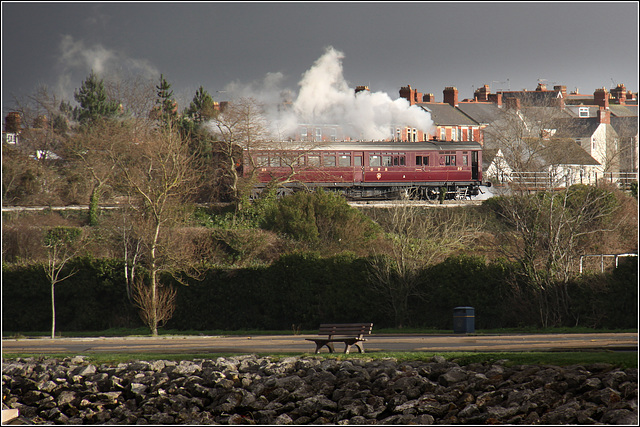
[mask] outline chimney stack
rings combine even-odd
[[[604,87],[600,89],[596,89],[594,93],[594,103],[600,107],[608,110],[609,108],[609,97],[607,92],[605,88]]]
[[[433,93],[427,93],[423,95],[423,102],[427,103],[431,103],[435,102],[435,97]]]
[[[599,123],[604,124],[610,124],[610,112],[609,110],[602,107],[600,107],[598,111],[598,115]]]
[[[456,87],[446,87],[443,91],[444,103],[447,103],[454,107],[458,107],[458,91]]]
[[[546,84],[540,83],[538,83],[538,85],[536,89],[536,91],[547,91],[547,88]]]
[[[10,133],[19,133],[21,129],[21,117],[19,112],[9,112],[5,119],[5,132]]]
[[[613,97],[619,105],[624,105],[626,104],[627,94],[626,87],[622,84],[618,84],[616,88],[612,89],[611,93]]]
[[[417,89],[412,89],[410,85],[405,86],[407,87],[402,87],[399,92],[400,97],[406,99],[410,102],[410,105],[413,105],[417,103],[421,102],[422,94],[422,93],[417,92]]]
[[[361,85],[363,86],[358,86],[355,88],[355,92],[356,94],[360,92],[366,91],[370,91],[369,87],[365,85]]]
[[[488,101],[489,99],[490,90],[489,85],[485,84],[483,87],[476,89],[474,93],[474,97],[476,101]]]
[[[565,85],[557,85],[559,86],[554,86],[554,90],[556,91],[560,91],[564,99],[565,96],[566,98],[567,90]]]
[[[504,99],[504,103],[506,107],[510,109],[514,109],[519,111],[521,108],[521,102],[519,98],[511,97]]]

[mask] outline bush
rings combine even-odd
[[[276,204],[266,209],[262,228],[287,235],[297,240],[320,244],[321,243],[339,243],[348,249],[358,248],[378,235],[379,227],[368,217],[356,209],[350,207],[342,196],[319,189],[314,192],[300,192],[284,197]]]

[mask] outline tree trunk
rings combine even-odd
[[[150,262],[151,266],[151,279],[152,303],[151,323],[150,327],[152,336],[157,337],[158,335],[158,309],[157,302],[158,304],[157,287],[157,275],[156,252],[160,229],[160,223],[156,222],[155,232],[151,249],[151,258]]]
[[[99,203],[101,188],[100,184],[93,187],[90,197],[89,206],[89,226],[96,226],[98,223]]]
[[[55,286],[53,283],[51,286],[51,298],[52,316],[52,320],[51,339],[55,339],[56,318],[55,305]]]

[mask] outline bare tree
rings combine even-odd
[[[51,307],[52,311],[51,334],[51,338],[55,339],[56,323],[56,312],[55,289],[56,285],[74,275],[78,271],[74,270],[65,270],[71,260],[76,257],[82,247],[81,240],[81,230],[77,228],[57,226],[44,232],[44,245],[47,250],[47,261],[44,265],[44,271],[51,288]]]
[[[452,254],[467,247],[476,237],[476,233],[480,231],[482,224],[464,213],[432,208],[419,207],[405,199],[396,203],[384,213],[374,213],[373,217],[387,233],[388,247],[383,251],[379,251],[371,264],[371,283],[375,290],[387,297],[397,327],[404,326],[408,312],[408,306],[411,298],[421,296],[418,291],[421,280],[420,275],[424,268],[440,261]]]
[[[183,205],[194,191],[197,180],[197,172],[193,157],[189,152],[188,144],[178,133],[168,127],[149,131],[143,135],[137,133],[128,149],[112,153],[113,160],[120,170],[122,178],[131,197],[133,211],[137,220],[131,222],[142,245],[144,255],[141,260],[150,274],[149,284],[151,295],[151,301],[159,301],[160,273],[164,271],[171,271],[186,262],[179,249],[172,248],[170,239],[171,235],[170,230],[184,220],[185,210]],[[162,319],[160,306],[151,304],[149,325],[152,335],[157,336],[157,329]]]
[[[542,327],[559,326],[567,319],[569,304],[567,285],[575,268],[577,258],[580,254],[581,246],[588,236],[615,230],[621,220],[613,217],[619,206],[613,194],[606,189],[577,185],[560,191],[548,191],[530,195],[505,196],[497,199],[498,213],[509,226],[509,231],[500,235],[500,245],[506,257],[519,262],[524,277],[536,296]]]
[[[269,138],[268,129],[262,106],[256,100],[249,98],[244,98],[230,104],[214,118],[212,122],[218,141],[214,143],[214,150],[220,154],[223,173],[228,182],[231,197],[237,212],[243,208],[243,201],[246,197],[247,189],[251,185],[252,177],[248,179],[249,185],[242,186],[242,166],[245,160],[245,153],[250,153],[246,158],[250,163],[244,167],[249,167],[251,172],[255,170],[254,158],[250,155],[252,151],[266,146]]]
[[[138,279],[134,282],[133,291],[133,300],[135,305],[139,310],[139,314],[143,322],[152,330],[165,325],[167,321],[171,319],[176,307],[176,300],[177,292],[173,287],[161,285],[156,288],[144,284],[142,279]]]

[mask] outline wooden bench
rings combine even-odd
[[[364,348],[362,342],[366,341],[365,335],[370,335],[373,327],[373,323],[352,323],[348,324],[320,324],[318,335],[326,335],[326,337],[320,338],[307,338],[306,340],[315,342],[316,346],[315,353],[319,353],[321,348],[326,345],[330,353],[334,352],[333,342],[343,342],[345,346],[344,354],[348,354],[352,346],[356,347],[360,353],[364,353]]]

